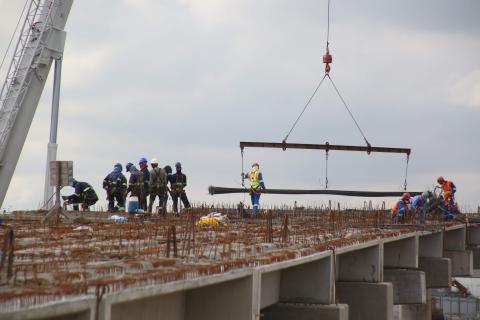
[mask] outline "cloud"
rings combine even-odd
[[[467,74],[462,77],[453,83],[448,91],[448,97],[452,104],[460,107],[465,106],[480,110],[480,68]]]
[[[140,156],[156,157],[166,165],[181,160],[189,179],[188,193],[192,201],[225,202],[242,200],[243,196],[210,197],[205,193],[209,184],[239,186],[240,158],[238,142],[244,140],[281,141],[323,74],[322,56],[325,49],[326,1],[306,0],[301,3],[283,0],[251,1],[144,0],[106,1],[83,0],[74,3],[66,28],[68,34],[64,59],[59,130],[59,159],[74,161],[75,176],[94,185],[103,200],[101,181],[115,162],[137,161]],[[476,180],[465,177],[478,175],[480,163],[478,113],[479,53],[480,47],[476,2],[467,0],[461,4],[444,1],[395,3],[369,0],[360,4],[353,1],[332,2],[331,48],[334,58],[331,74],[372,145],[412,148],[408,186],[416,190],[428,189],[437,175],[445,175],[458,182],[461,202],[474,207],[478,202]],[[51,102],[51,76],[46,86],[5,202],[17,208],[34,208],[43,196],[43,179]],[[331,153],[329,165],[331,188],[373,190],[402,188],[406,157]],[[311,143],[364,144],[362,139],[331,86],[325,82],[292,135],[289,141]],[[325,154],[321,152],[285,152],[278,150],[246,150],[245,162],[261,161],[268,187],[321,188],[325,173]],[[20,8],[1,0],[0,48],[7,43]],[[264,204],[293,203],[294,198],[268,196],[261,199]],[[298,197],[302,203],[324,203],[333,197]],[[364,199],[339,199],[347,204],[362,205]]]

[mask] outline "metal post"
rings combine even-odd
[[[44,198],[44,209],[50,209],[53,205],[53,188],[50,183],[50,162],[56,160],[58,144],[57,143],[58,118],[59,114],[59,109],[60,87],[61,79],[62,59],[55,59],[54,84],[53,88],[52,109],[51,117],[50,136],[47,152],[47,159],[45,179]],[[59,197],[60,197],[59,189],[57,187],[57,195],[58,203],[60,203]]]

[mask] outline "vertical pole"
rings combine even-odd
[[[61,80],[62,58],[55,59],[54,83],[52,103],[51,123],[50,130],[50,137],[48,145],[47,154],[47,159],[45,180],[44,195],[44,209],[50,209],[53,205],[53,188],[50,183],[50,161],[55,161],[57,154],[57,137],[58,121],[59,109],[60,87]]]

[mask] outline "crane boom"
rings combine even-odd
[[[72,5],[74,0],[31,0],[28,6],[27,12],[6,78],[0,92],[0,207],[4,199],[24,144],[40,98],[51,67],[52,61],[62,57],[66,36],[64,29]]]

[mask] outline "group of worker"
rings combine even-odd
[[[119,162],[115,164],[112,172],[106,176],[103,182],[103,188],[107,191],[108,207],[109,212],[124,211],[127,194],[138,199],[139,209],[151,214],[157,197],[159,201],[159,213],[166,215],[168,197],[169,193],[173,202],[173,213],[178,214],[178,200],[181,200],[185,208],[191,208],[185,190],[187,179],[179,162],[175,164],[176,173],[172,173],[172,168],[168,165],[163,168],[159,167],[157,159],[153,158],[150,162],[151,170],[149,170],[146,158],[141,158],[138,163],[140,170],[131,162],[126,164],[126,170],[130,175],[128,183],[122,172],[122,166]],[[419,223],[425,224],[427,206],[432,195],[427,191],[413,197],[406,192],[394,205],[391,211],[393,223],[402,223],[407,213],[418,216]],[[266,189],[259,163],[255,161],[247,174],[242,172],[242,181],[246,179],[249,181],[249,191],[251,199],[253,216],[256,217],[259,211],[260,196]],[[72,195],[63,199],[74,206],[74,210],[78,210],[78,204],[82,204],[84,210],[98,201],[98,197],[89,183],[74,181],[73,186],[76,192]],[[448,181],[440,176],[437,180],[445,206],[455,206],[455,199],[456,187],[452,181]]]
[[[424,224],[425,220],[428,203],[431,201],[431,192],[426,191],[421,194],[413,197],[408,193],[404,193],[402,197],[397,201],[395,203],[391,211],[392,215],[392,222],[396,224],[403,223],[405,218],[409,213],[413,216],[418,215],[418,220],[420,224]],[[438,186],[441,190],[440,196],[443,198],[443,205],[448,208],[456,206],[455,200],[456,186],[452,181],[447,181],[441,175],[437,180]]]
[[[123,168],[121,163],[116,163],[113,168],[113,171],[106,176],[103,181],[103,187],[107,192],[108,208],[108,212],[121,212],[125,211],[126,200],[128,195],[130,195],[130,201],[134,202],[133,199],[138,203],[138,211],[152,213],[154,204],[158,197],[158,213],[165,215],[167,211],[167,202],[169,194],[173,203],[173,212],[178,215],[178,201],[181,200],[185,208],[190,208],[190,204],[185,191],[187,184],[187,177],[182,171],[182,166],[180,162],[175,163],[176,172],[173,173],[172,167],[168,165],[163,168],[159,167],[158,159],[153,158],[150,162],[151,169],[149,171],[147,159],[142,157],[138,163],[139,169],[131,162],[127,163],[125,167],[126,171],[130,173],[128,184],[126,177],[122,172]],[[81,204],[83,210],[87,210],[98,201],[98,197],[90,184],[74,180],[72,185],[76,190],[71,196],[63,197],[67,204],[73,204],[74,210],[79,210],[79,204]]]

